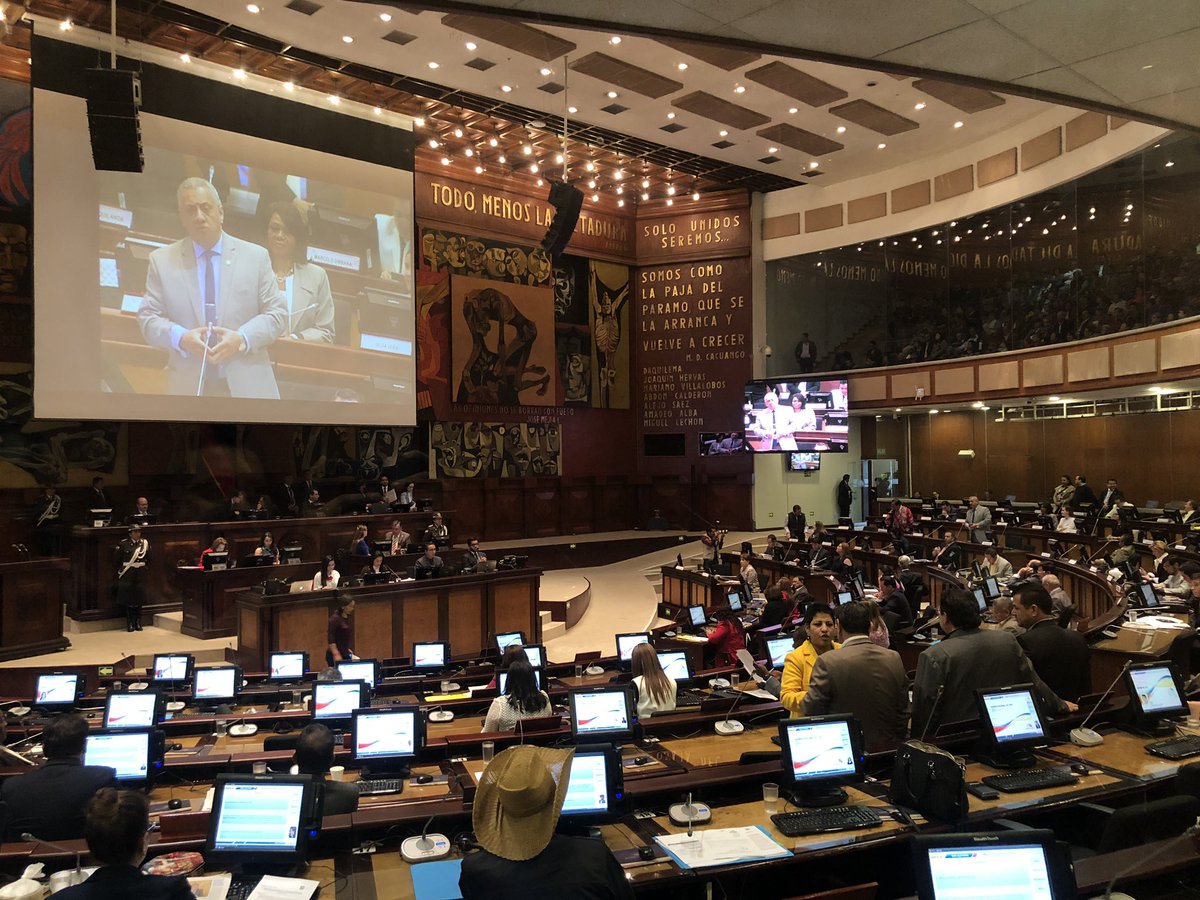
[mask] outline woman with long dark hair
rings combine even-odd
[[[259,546],[255,551],[255,557],[267,560],[269,565],[279,565],[281,561],[280,555],[275,545],[273,536],[270,531],[265,531],[262,537]]]
[[[738,665],[737,650],[745,648],[745,628],[736,612],[728,608],[715,610],[714,617],[717,621],[716,627],[709,633],[708,644],[713,650],[713,664],[718,667]]]
[[[336,561],[334,557],[328,555],[323,558],[321,569],[314,575],[311,586],[312,590],[320,590],[328,588],[337,588],[340,581],[340,573],[335,569]]]
[[[538,688],[533,668],[527,660],[516,659],[508,668],[504,695],[494,699],[489,707],[483,728],[484,732],[515,731],[516,722],[523,719],[542,717],[550,714],[552,709],[547,693]]]
[[[324,269],[307,259],[309,229],[293,204],[276,202],[269,209],[266,244],[275,278],[275,286],[284,297],[288,313],[287,325],[283,336],[298,340],[329,343],[333,341],[335,312],[328,276]]]

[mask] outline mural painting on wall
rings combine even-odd
[[[591,333],[593,337],[592,370],[592,405],[597,408],[630,409],[630,383],[629,314],[627,302],[630,288],[630,271],[628,266],[594,261],[589,261],[589,300],[591,312]]]
[[[32,177],[30,86],[26,83],[0,80],[0,295],[29,297],[31,292],[29,257],[31,214],[30,206]]]
[[[517,405],[551,406],[555,404],[557,378],[554,343],[553,292],[547,287],[502,283],[466,276],[453,276],[451,280],[451,359],[454,402],[458,404]]]
[[[436,422],[431,426],[430,437],[431,477],[443,478],[554,476],[561,472],[561,433],[557,424],[528,424]]]
[[[423,476],[428,470],[428,455],[425,449],[425,441],[421,440],[420,429],[411,427],[358,426],[357,433],[359,467],[358,478],[373,482],[385,474],[392,480]]]
[[[32,374],[27,371],[0,372],[0,483],[10,487],[32,487],[39,484],[70,485],[88,485],[93,475],[113,475],[121,429],[119,424],[103,422],[85,423],[38,421],[32,417]]]
[[[582,257],[564,255],[556,258],[553,273],[554,297],[554,312],[556,327],[556,353],[559,381],[559,404],[569,406],[588,406],[591,402],[592,378],[592,361],[590,319],[589,261]]]

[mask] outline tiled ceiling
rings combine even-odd
[[[1200,5],[1194,0],[852,0],[734,0],[728,3],[711,0],[574,0],[567,5],[558,0],[456,0],[455,7],[471,6],[481,10],[512,10],[529,20],[661,34],[664,30],[726,44],[719,53],[745,53],[738,44],[809,57],[831,57],[994,81],[993,88],[1043,92],[1056,103],[1071,98],[1171,124],[1200,125]]]

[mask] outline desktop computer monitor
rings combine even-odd
[[[676,682],[689,680],[692,676],[686,652],[682,651],[657,652],[658,660],[665,674]]]
[[[1001,595],[999,585],[996,577],[990,575],[983,578],[983,583],[986,596],[991,600],[993,600]]]
[[[743,609],[743,599],[740,588],[734,587],[727,590],[727,601],[730,609],[735,612],[741,612]]]
[[[421,670],[439,671],[445,668],[449,660],[450,651],[448,642],[418,642],[413,644],[412,658],[412,665],[414,669]]]
[[[209,828],[204,854],[206,863],[242,874],[273,872],[284,873],[305,860],[308,839],[316,836],[320,824],[315,821],[317,786],[310,775],[258,774],[219,774],[215,781]]]
[[[651,640],[648,632],[642,632],[640,633],[625,633],[616,635],[616,641],[617,653],[620,661],[627,664],[631,659],[634,647],[642,643],[647,643]]]
[[[962,900],[969,897],[1002,897],[1026,900],[1068,900],[1076,897],[1076,883],[1068,855],[1063,852],[1051,830],[1029,829],[994,833],[918,835],[913,842],[917,895],[925,900]]]
[[[971,589],[977,603],[980,613],[987,611],[988,600],[984,588],[980,587]]]
[[[852,584],[857,587],[860,600],[862,596],[865,596],[866,587],[862,573],[857,570],[853,575],[852,580]]]
[[[193,673],[193,682],[192,699],[200,706],[214,706],[234,703],[241,684],[241,672],[239,668],[232,666],[196,668]]]
[[[849,593],[853,601],[860,601],[864,599],[865,594],[857,579],[852,579],[845,584],[849,589]]]
[[[1159,606],[1161,602],[1151,583],[1145,582],[1139,582],[1131,593],[1130,599],[1132,604],[1136,604],[1139,608],[1155,608]]]
[[[524,645],[523,649],[530,664],[533,668],[538,669],[543,668],[546,664],[546,657],[545,650],[543,645]]]
[[[495,639],[498,651],[502,656],[506,647],[513,643],[526,644],[524,632],[511,632],[505,633],[497,634]]]
[[[364,681],[370,690],[374,690],[378,682],[378,661],[374,659],[356,659],[354,660],[345,660],[337,663],[337,668],[342,675],[344,681]]]
[[[690,626],[696,628],[703,627],[708,619],[706,607],[702,606],[692,606],[687,608],[688,618]]]
[[[107,729],[152,728],[163,718],[165,711],[165,696],[159,692],[150,690],[134,692],[109,692],[106,699],[103,727]]]
[[[499,696],[504,696],[506,692],[508,673],[505,671],[500,671],[497,677],[497,687]],[[543,671],[539,668],[534,668],[533,672],[538,690],[545,690],[545,685]]]
[[[1047,725],[1040,709],[1040,705],[1031,685],[1026,684],[1003,688],[975,691],[981,716],[981,730],[991,762],[1002,768],[1013,768],[1033,765],[1035,759],[1029,751],[1049,742]]]
[[[619,813],[618,807],[624,795],[622,765],[619,751],[614,745],[578,745],[571,761],[565,798],[560,815],[569,822],[598,821]]]
[[[286,682],[303,680],[308,670],[308,653],[304,651],[282,651],[271,653],[270,658],[268,680],[282,682]]]
[[[977,581],[982,581],[985,576],[983,568],[981,564],[978,560],[973,560],[971,566],[974,578]]]
[[[194,664],[194,656],[181,654],[155,655],[149,679],[154,682],[182,682],[187,680],[191,675]]]
[[[353,758],[376,774],[381,772],[406,773],[410,761],[417,756],[424,743],[424,719],[418,707],[414,705],[383,708],[361,708],[353,711],[351,745]]]
[[[849,715],[831,715],[779,721],[778,725],[784,781],[789,783],[789,796],[797,806],[827,806],[844,802],[847,797],[841,785],[862,781],[863,775],[863,742],[861,729],[854,717]]]
[[[1151,662],[1129,666],[1122,675],[1130,700],[1130,709],[1136,729],[1151,731],[1168,725],[1163,720],[1186,716],[1189,710],[1183,684],[1173,664],[1164,662]]]
[[[631,690],[626,686],[605,686],[575,691],[569,694],[572,738],[576,741],[617,740],[630,736],[636,723],[636,706],[633,702]]]
[[[794,648],[794,642],[793,637],[789,635],[768,639],[766,644],[771,665],[772,668],[782,668],[785,662],[787,656]]]
[[[852,602],[854,598],[851,591],[845,590],[847,591],[837,591],[835,599],[835,605],[840,606]]]
[[[229,565],[229,553],[226,551],[212,551],[204,555],[202,562],[203,569],[207,571],[219,571],[228,569]]]
[[[33,706],[40,709],[51,711],[55,710],[62,711],[74,708],[83,691],[83,676],[78,673],[55,673],[51,674],[42,674],[37,677]]]
[[[363,707],[369,700],[369,688],[364,681],[343,681],[341,682],[318,682],[314,684],[311,701],[311,715],[314,720],[351,719],[354,710]]]
[[[88,734],[86,739],[83,764],[91,766],[106,766],[115,769],[117,781],[124,786],[147,786],[151,784],[157,771],[161,769],[163,756],[163,744],[161,734],[149,729],[129,729],[111,730],[105,729]]]

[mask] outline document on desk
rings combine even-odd
[[[317,894],[320,884],[317,880],[264,875],[246,900],[309,900]]]
[[[790,857],[792,852],[776,842],[761,826],[743,826],[734,828],[697,830],[690,838],[687,834],[675,834],[659,836],[655,839],[681,868],[690,869]]]
[[[215,875],[213,876],[197,876],[188,878],[188,883],[196,900],[225,900],[231,883],[231,875]]]

